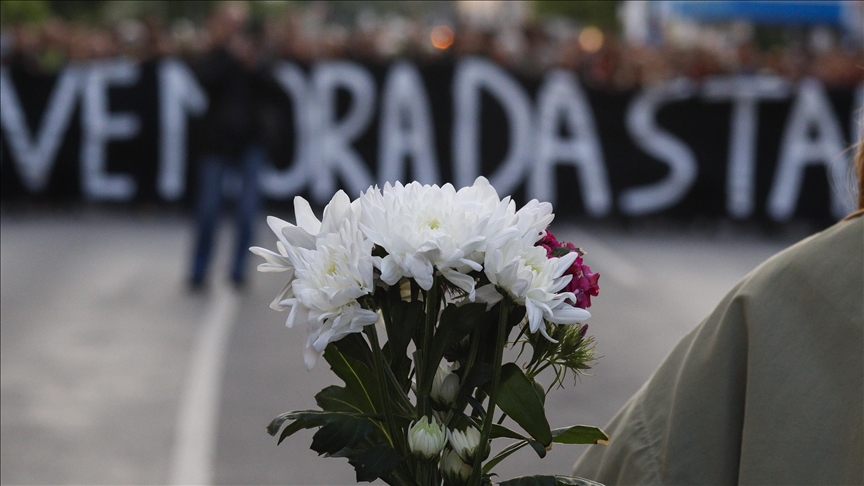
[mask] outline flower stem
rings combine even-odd
[[[375,370],[379,384],[379,389],[383,406],[387,430],[391,438],[392,444],[401,456],[406,456],[408,452],[402,432],[401,428],[397,426],[393,414],[392,406],[387,388],[387,380],[383,368],[385,364],[383,355],[380,347],[376,329],[374,325],[366,326],[363,329],[370,341],[373,353],[374,365]]]
[[[472,467],[471,475],[468,482],[468,486],[480,486],[482,474],[482,462],[490,440],[499,385],[500,381],[504,347],[507,338],[506,333],[509,315],[512,305],[509,297],[505,296],[500,305],[494,360],[492,364],[493,375],[489,394],[486,414],[483,421],[483,426],[477,452]]]
[[[437,367],[440,363],[432,363],[427,354],[431,346],[433,335],[433,331],[437,322],[438,312],[440,305],[438,296],[439,276],[434,276],[432,285],[425,295],[426,312],[422,348],[423,354],[422,373],[418,371],[418,406],[419,416],[427,415],[431,413],[431,407],[429,402],[428,393],[429,386],[425,382],[425,377],[429,375],[428,371],[430,367]]]
[[[482,339],[480,326],[479,326],[473,330],[470,337],[470,348],[468,357],[462,370],[461,380],[459,392],[457,396],[460,397],[460,402],[458,402],[457,407],[460,411],[464,409],[466,400],[462,398],[465,391],[468,388],[467,383],[467,378],[469,377],[475,362],[478,351],[480,339]],[[452,414],[452,408],[451,412],[448,416],[448,420],[444,423],[449,426],[449,420]]]

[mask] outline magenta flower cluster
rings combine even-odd
[[[564,291],[574,293],[577,300],[574,306],[585,309],[591,306],[591,297],[599,295],[599,287],[598,283],[600,274],[592,272],[589,266],[584,264],[581,249],[577,248],[570,242],[566,242],[562,243],[557,240],[553,233],[547,230],[545,237],[538,241],[535,245],[545,248],[547,252],[547,258],[560,257],[572,251],[579,251],[579,256],[565,273],[566,274],[572,275],[572,279],[565,288]]]

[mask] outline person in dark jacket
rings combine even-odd
[[[231,281],[238,286],[243,285],[245,263],[253,232],[253,222],[259,208],[258,170],[266,156],[262,143],[258,138],[257,119],[258,102],[256,86],[260,75],[256,68],[259,54],[251,34],[242,30],[247,19],[244,4],[226,3],[216,10],[209,20],[208,26],[212,46],[194,65],[194,70],[209,99],[209,108],[199,126],[199,182],[196,209],[197,241],[192,266],[190,282],[193,289],[201,288],[205,280],[214,245],[214,238],[220,216],[225,182],[240,182],[234,184],[237,194],[235,208],[236,236],[231,273]]]

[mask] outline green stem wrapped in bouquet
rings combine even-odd
[[[599,428],[579,425],[551,429],[545,414],[545,396],[571,372],[574,376],[589,367],[594,343],[586,335],[590,297],[598,295],[597,275],[582,263],[583,250],[559,242],[546,230],[553,217],[551,205],[533,200],[517,211],[509,197],[502,199],[482,176],[471,186],[456,191],[451,185],[394,184],[371,188],[352,202],[342,190],[333,197],[319,222],[304,199],[295,197],[296,225],[271,217],[267,221],[278,238],[276,252],[256,247],[251,250],[265,259],[258,270],[287,273],[288,282],[270,306],[278,310],[290,309],[287,325],[306,324],[308,335],[303,358],[310,370],[321,355],[345,386],[328,386],[315,395],[319,410],[288,411],[272,421],[267,430],[281,441],[301,429],[316,428],[311,448],[319,454],[346,458],[356,471],[357,481],[383,480],[391,485],[490,485],[493,468],[511,454],[529,445],[542,459],[553,444],[603,444],[609,439]],[[505,481],[504,485],[537,484],[564,485],[597,483],[567,476],[528,476]],[[504,348],[521,345],[518,359],[530,348],[531,358],[521,364],[504,361]],[[555,374],[547,388],[539,384],[538,375],[549,367]],[[512,442],[492,456],[492,440],[507,439]],[[508,416],[519,430],[502,425]],[[382,327],[387,340],[378,336]]]

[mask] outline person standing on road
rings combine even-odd
[[[243,29],[247,22],[247,8],[245,4],[232,2],[220,5],[210,18],[207,25],[212,45],[194,66],[194,70],[209,99],[209,108],[201,123],[200,134],[199,184],[196,206],[196,232],[197,240],[191,271],[190,284],[193,289],[199,289],[205,281],[214,246],[214,238],[220,217],[224,183],[227,175],[240,181],[235,211],[236,237],[230,280],[238,287],[244,283],[246,254],[252,239],[253,223],[259,208],[258,170],[266,154],[259,137],[257,109],[258,58],[260,54],[252,38]]]
[[[864,145],[859,145],[856,160],[860,208],[842,221],[772,257],[739,282],[704,321],[680,341],[648,381],[615,416],[606,429],[611,438],[607,447],[593,446],[575,463],[574,474],[610,485],[623,484],[862,484],[864,480]]]

